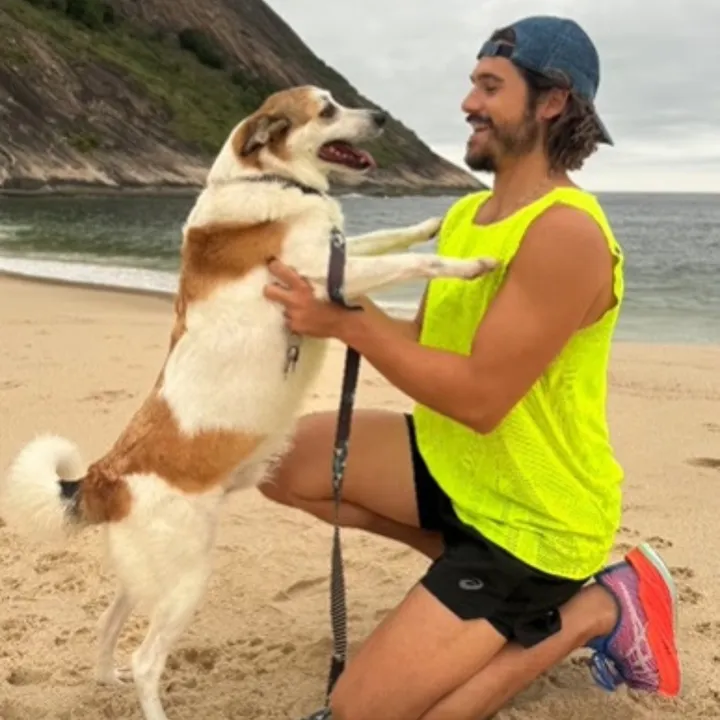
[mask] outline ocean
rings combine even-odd
[[[84,196],[0,197],[0,270],[32,276],[104,285],[174,292],[176,282],[181,226],[194,198],[125,196],[105,197]],[[659,343],[720,343],[720,195],[666,194],[623,194],[598,193],[626,255],[626,299],[615,338],[622,340]],[[377,198],[350,195],[342,198],[349,234],[414,223],[445,212],[455,198],[447,197]],[[404,315],[413,313],[423,288],[422,283],[408,283],[372,297],[392,312]],[[432,250],[433,242],[417,248],[418,253]]]

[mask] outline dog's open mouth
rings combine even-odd
[[[366,151],[360,149],[345,141],[332,141],[321,146],[318,152],[318,156],[326,162],[334,164],[341,165],[353,170],[365,170],[376,167],[376,163],[371,154]]]

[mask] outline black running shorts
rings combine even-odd
[[[420,524],[422,528],[441,533],[444,541],[444,552],[431,566],[421,581],[422,585],[457,616],[464,620],[485,619],[506,638],[525,647],[531,647],[558,632],[562,626],[559,608],[579,592],[588,580],[575,581],[546,574],[526,564],[485,538],[477,531],[461,522],[453,510],[452,504],[431,475],[418,449],[412,417],[407,414]]]

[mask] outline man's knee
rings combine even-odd
[[[324,412],[307,414],[300,419],[289,449],[270,473],[258,487],[259,491],[269,500],[285,505],[293,506],[302,500],[313,500],[312,485],[316,483],[315,476],[318,470],[318,462],[321,455],[329,468],[332,449],[330,431],[333,427],[334,420],[332,414]],[[323,453],[324,445],[328,445],[327,451]]]
[[[339,684],[331,697],[330,706],[332,713],[332,720],[377,720],[378,718],[383,717],[382,713],[378,714],[371,705],[360,703],[360,698],[354,697],[352,690],[343,685]]]

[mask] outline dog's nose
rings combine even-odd
[[[373,111],[372,115],[374,123],[379,127],[383,127],[386,123],[388,119],[388,113],[381,111]]]

